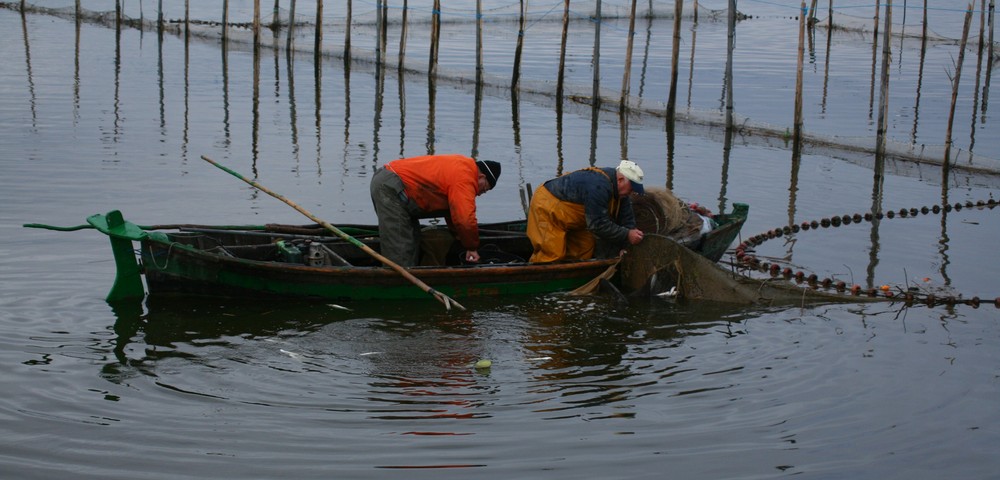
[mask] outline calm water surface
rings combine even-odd
[[[304,223],[298,213],[200,161],[203,154],[241,171],[336,224],[373,221],[366,185],[374,167],[399,156],[438,152],[477,153],[504,164],[502,183],[479,202],[484,221],[523,216],[517,189],[591,163],[612,165],[625,155],[642,163],[649,181],[718,210],[738,201],[752,205],[744,234],[841,214],[997,198],[997,177],[890,160],[878,182],[871,157],[838,149],[807,149],[798,157],[780,140],[738,136],[728,151],[721,131],[687,124],[668,135],[661,119],[637,116],[623,125],[612,111],[593,121],[590,107],[569,104],[561,116],[547,97],[527,95],[516,104],[502,88],[486,88],[478,110],[474,86],[454,80],[429,85],[426,75],[387,73],[383,84],[368,63],[345,70],[342,61],[263,50],[257,60],[247,49],[179,38],[83,24],[78,35],[72,20],[0,9],[0,295],[0,478],[470,478],[774,478],[993,478],[998,470],[1000,366],[995,244],[998,211],[976,209],[811,231],[764,243],[758,253],[803,269],[865,284],[919,285],[986,299],[980,308],[850,304],[781,308],[750,308],[644,301],[621,307],[601,298],[540,297],[463,301],[469,312],[447,312],[434,303],[343,304],[155,297],[133,310],[115,310],[103,301],[115,274],[107,240],[92,231],[56,232],[21,228],[27,222],[77,226],[92,214],[119,208],[136,223]],[[871,42],[857,35],[836,38],[834,49],[867,53],[857,62],[841,58],[824,114],[811,109],[810,122],[824,135],[870,137],[867,76],[870,72]],[[767,99],[774,69],[747,65],[738,87],[737,108],[747,116],[786,126],[788,109]],[[721,80],[722,62],[697,56],[690,105],[698,109],[718,108]],[[938,93],[921,98],[917,137],[942,138],[946,100]],[[985,123],[966,121],[956,142],[985,156],[999,156]],[[793,37],[796,25],[772,10],[757,23],[745,23],[740,39],[763,38],[776,27]],[[941,65],[956,49],[942,44],[935,80],[925,77],[922,92],[947,91]],[[897,57],[900,82],[916,87],[917,56]],[[795,60],[761,44],[761,62],[787,69]],[[894,141],[908,143],[914,121],[895,115]],[[701,24],[697,41],[707,46],[726,29]],[[669,46],[669,25],[657,28],[660,69]],[[573,88],[587,90],[590,72],[579,71]],[[489,371],[472,368],[478,359],[493,360]],[[470,53],[453,46],[442,51],[456,58]],[[593,41],[580,31],[573,37],[584,46]],[[822,92],[822,69],[810,87]],[[916,104],[911,92],[898,109]]]

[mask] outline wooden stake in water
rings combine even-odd
[[[595,110],[594,114],[596,120],[596,109],[599,108],[600,102],[600,41],[602,22],[602,9],[601,0],[597,0],[596,4],[595,21],[595,31],[594,50],[592,55],[594,68],[593,69],[593,82],[592,105]]]
[[[872,119],[875,91],[875,80],[877,60],[879,31],[880,8],[880,4],[878,0],[875,3],[876,8],[874,18],[873,34],[872,47],[871,66],[870,95],[869,98],[869,119]]]
[[[388,4],[387,0],[381,0],[377,5],[377,53],[376,64],[381,67],[384,62],[387,49],[387,26]]]
[[[260,0],[254,0],[254,13],[252,26],[253,34],[253,43],[255,48],[259,47],[260,39],[260,17],[261,13],[260,6]]]
[[[290,0],[290,8],[289,15],[287,36],[286,45],[287,50],[291,51],[293,46],[294,40],[294,30],[296,21],[295,17],[296,5],[296,0]],[[289,59],[291,56],[289,54]]]
[[[476,65],[475,69],[477,86],[483,81],[483,73],[484,69],[483,64],[483,43],[482,30],[483,26],[482,19],[482,0],[476,0],[476,48],[475,52],[476,58]]]
[[[890,48],[891,30],[892,0],[886,0],[886,12],[884,22],[884,28],[882,59],[879,112],[877,126],[877,132],[876,155],[881,157],[884,152],[885,146],[885,137],[887,129],[888,105],[889,81]]]
[[[511,88],[515,90],[519,87],[520,67],[525,31],[526,0],[520,0],[520,7],[519,24],[518,37],[516,46],[512,79],[512,84]]]
[[[971,2],[967,8],[962,37],[959,48],[959,52],[955,67],[955,73],[952,82],[952,97],[948,120],[945,147],[944,168],[948,169],[950,165],[950,151],[952,144],[952,131],[961,73],[973,12],[973,5]]]
[[[798,142],[801,138],[803,121],[802,117],[803,75],[804,39],[806,8],[805,1],[802,0],[800,9],[799,22],[798,49],[797,60],[796,79],[794,112],[794,139]]]
[[[322,28],[323,21],[322,17],[323,13],[323,0],[317,0],[316,13],[316,18],[314,51],[314,55],[317,59],[321,57],[323,37]]]
[[[565,72],[565,63],[568,28],[568,18],[569,14],[570,0],[565,0],[562,25],[561,44],[558,70],[556,94],[557,98],[557,107],[561,109],[561,103],[563,95]]]
[[[733,53],[735,46],[735,30],[736,8],[736,0],[729,0],[728,23],[727,29],[728,35],[726,73],[726,126],[728,131],[733,128],[733,111],[734,107],[733,102]]]
[[[279,0],[275,0],[273,8],[272,17],[271,28],[275,35],[277,35],[280,26],[279,15]]]
[[[226,43],[228,36],[229,14],[229,0],[223,0],[222,25],[222,37],[223,43]]]
[[[408,0],[403,0],[401,23],[401,29],[399,47],[398,69],[401,73],[404,69],[405,61],[404,62],[405,55],[407,34],[408,32]],[[402,81],[402,75],[400,75],[400,81]]]
[[[988,95],[990,88],[992,68],[994,56],[994,22],[995,0],[990,0],[990,4],[988,10],[988,44],[987,67],[984,84],[981,110],[984,116],[987,109]]]
[[[667,110],[667,122],[672,124],[675,117],[679,56],[679,50],[681,38],[680,30],[682,11],[683,13],[683,0],[676,0],[674,16],[674,23],[673,42],[671,62],[671,79],[669,91]]]
[[[344,56],[345,63],[349,63],[351,56],[351,37],[352,15],[352,0],[347,0],[346,10],[345,27]]]
[[[625,61],[622,84],[622,89],[620,103],[620,112],[624,112],[627,107],[627,101],[630,91],[630,77],[635,29],[635,18],[636,14],[637,0],[632,0],[631,5],[629,29],[627,44]]]
[[[434,0],[431,37],[429,67],[429,76],[435,76],[437,71],[438,59],[438,45],[440,33],[440,24],[441,4],[440,0]]]

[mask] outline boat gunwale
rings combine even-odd
[[[618,262],[618,258],[603,258],[577,261],[539,264],[525,263],[509,263],[406,267],[407,271],[422,279],[442,278],[463,279],[497,276],[529,276],[543,274],[569,274],[579,271],[600,271]],[[155,243],[168,252],[178,249],[183,250],[187,255],[197,257],[207,262],[232,265],[259,270],[285,273],[296,272],[306,273],[330,278],[363,275],[370,278],[400,278],[399,273],[384,265],[372,266],[314,266],[266,260],[258,260],[227,256],[209,252],[194,246],[174,241],[165,241],[152,237],[148,237],[140,241],[146,251],[150,251],[146,243]],[[153,267],[160,272],[167,272],[167,267],[161,267],[154,262]],[[144,269],[150,269],[149,262],[144,262]]]

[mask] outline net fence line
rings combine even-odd
[[[629,115],[657,119],[664,117],[668,102],[641,98],[619,98],[617,91],[604,87],[594,89],[584,84],[566,84],[564,97],[569,100],[570,109],[577,108],[583,115],[585,109],[591,109],[594,96],[600,97],[600,108],[607,113],[619,111],[620,101],[627,102],[624,109]],[[875,137],[832,135],[806,132],[803,136],[804,143],[834,155],[838,151],[847,156],[870,155],[875,152]],[[779,145],[788,143],[788,128],[754,120],[736,111],[737,134],[749,142]],[[920,164],[942,165],[945,153],[945,145],[914,144],[887,139],[886,154],[891,157]],[[93,11],[68,7],[41,7],[25,4],[28,11],[68,18],[79,18],[113,27],[116,23],[117,11]],[[419,53],[415,61],[404,64],[389,51],[379,60],[373,52],[354,48],[349,54],[352,61],[370,65],[381,64],[402,66],[409,73],[430,73],[423,52]],[[950,151],[949,164],[973,172],[1000,174],[1000,160],[969,151]],[[722,112],[714,110],[697,110],[690,107],[676,113],[676,119],[690,128],[715,131],[726,126]],[[183,33],[211,40],[218,40],[222,35],[221,22],[193,21],[186,28],[183,19],[166,20],[162,28],[177,34]],[[542,104],[555,103],[555,81],[524,78],[518,85],[519,96]],[[316,54],[316,45],[309,41],[287,42],[275,31],[275,36],[262,35],[264,46]],[[434,72],[437,81],[466,87],[474,73],[452,67],[435,67]],[[248,23],[228,22],[234,28],[229,31],[227,41],[235,46],[244,45],[251,49],[255,38]],[[136,18],[128,17],[122,12],[122,23],[131,27],[151,30],[161,28],[155,15],[148,18],[143,14]],[[479,74],[486,87],[500,95],[510,87],[510,79],[491,74]],[[342,59],[348,54],[334,40],[319,46],[321,55]],[[355,24],[352,15],[352,28],[364,32],[366,27],[372,28],[371,36],[376,37],[375,24]],[[863,31],[867,22],[855,18],[858,31]],[[299,34],[308,40],[311,35],[310,29],[302,28]],[[838,16],[837,25],[849,23]],[[0,4],[12,9],[13,3]],[[941,37],[940,41],[951,42],[949,38]]]
[[[374,26],[379,20],[379,9],[383,8],[390,23],[400,22],[405,12],[407,23],[431,23],[437,18],[442,24],[475,22],[479,20],[491,23],[519,23],[522,5],[520,1],[485,1],[479,14],[471,1],[460,5],[441,6],[437,11],[429,0],[351,0],[352,8],[350,19],[352,26],[370,24]],[[123,18],[134,20],[158,18],[158,7],[162,6],[164,20],[170,23],[188,21],[206,24],[221,24],[224,6],[231,26],[252,25],[254,20],[253,2],[249,0],[216,0],[212,2],[181,0],[106,0],[98,2],[88,0],[86,12],[90,15],[107,16],[120,8]],[[819,26],[871,33],[876,27],[869,12],[873,5],[836,5],[831,7],[819,6],[812,12],[807,1],[806,15],[812,15]],[[630,18],[632,5],[629,0],[575,1],[569,4],[569,21],[602,23],[602,27],[629,33],[617,26],[617,21]],[[294,22],[290,21],[292,0],[260,0],[261,24],[277,28],[286,27],[292,23],[297,26],[316,26],[316,1],[296,2]],[[528,24],[542,22],[561,22],[566,0],[548,0],[543,2],[524,1],[524,16]],[[702,2],[689,0],[683,3],[683,18],[724,21],[729,11],[728,2],[721,0]],[[22,5],[38,12],[72,14],[78,4],[73,0],[37,0],[24,2],[0,2],[15,10]],[[764,5],[769,9],[787,12],[789,21],[794,21],[802,10],[797,6],[765,0],[739,0],[747,9],[737,10],[737,19],[751,21],[762,16],[753,13],[754,5]],[[636,18],[670,19],[675,17],[675,2],[658,0],[636,0]],[[323,2],[322,26],[342,27],[347,23],[346,2]],[[958,37],[935,32],[932,18],[927,39],[934,41],[959,41]],[[934,15],[948,14],[964,15],[967,8],[927,8]],[[904,22],[897,13],[893,21],[894,27],[920,26],[921,20]],[[920,33],[902,33],[904,28],[893,28],[892,36],[920,36]],[[973,14],[978,16],[987,12],[973,8]],[[105,6],[105,10],[94,9],[97,4]],[[197,3],[192,11],[190,3]],[[906,11],[918,10],[911,6]]]

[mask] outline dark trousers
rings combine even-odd
[[[380,167],[373,176],[370,185],[370,194],[378,219],[378,225],[380,234],[381,254],[390,260],[404,267],[419,265],[420,241],[419,209],[414,202],[406,197],[402,181],[394,172]]]

